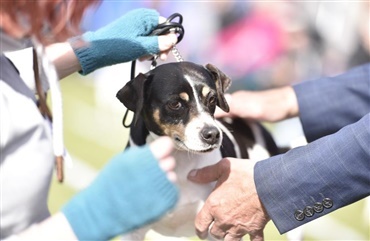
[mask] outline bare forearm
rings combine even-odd
[[[18,235],[15,239],[26,240],[39,240],[37,241],[46,240],[54,240],[57,238],[60,240],[78,240],[64,215],[62,213],[58,213],[43,221],[42,223],[36,224],[32,226]]]
[[[48,57],[54,64],[56,68],[59,78],[61,79],[81,70],[81,66],[72,48],[68,42],[63,42],[65,43],[57,43],[50,45],[46,47],[46,54]]]

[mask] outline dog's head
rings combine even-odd
[[[135,113],[134,124],[138,120],[139,116],[143,119],[148,130],[158,135],[166,135],[171,137],[178,149],[194,152],[207,152],[219,147],[222,140],[222,132],[215,121],[213,116],[217,105],[223,110],[229,112],[229,107],[224,97],[224,93],[230,85],[231,81],[227,76],[214,66],[210,64],[203,66],[188,62],[180,62],[178,63],[170,63],[161,65],[145,74],[140,74],[134,79],[130,81],[117,93],[117,97],[127,108]]]

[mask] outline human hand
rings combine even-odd
[[[174,172],[175,166],[175,160],[173,156],[171,154],[174,148],[173,143],[173,142],[170,138],[166,137],[160,137],[150,144],[149,147],[154,157],[158,160],[159,164],[159,167],[165,172],[168,179],[173,182],[176,182],[177,178],[175,171]]]
[[[161,137],[149,146],[139,147],[131,147],[124,152],[114,157],[102,170],[90,186],[78,194],[70,201],[66,205],[62,210],[70,225],[79,240],[108,240],[119,234],[126,233],[158,219],[169,210],[175,206],[178,198],[178,193],[176,188],[173,183],[168,180],[168,178],[173,180],[176,178],[173,171],[175,162],[171,154],[173,147],[172,141],[167,137]],[[158,166],[157,158],[159,162]]]
[[[168,55],[172,48],[177,42],[178,40],[177,36],[174,32],[170,32],[170,33],[163,35],[159,35],[158,38],[158,43],[160,52],[158,53],[158,57],[163,61],[167,59]],[[153,59],[151,58],[154,56],[150,55],[145,55],[141,57],[140,56],[139,60],[142,61]],[[167,19],[161,16],[159,18],[159,24],[164,23]]]
[[[171,33],[163,36],[148,36],[160,22],[163,22],[163,18],[159,18],[158,12],[150,9],[137,9],[127,13],[115,21],[100,29],[94,32],[88,32],[79,37],[71,39],[70,42],[79,61],[81,66],[81,73],[85,75],[99,68],[120,63],[131,61],[147,55],[159,54],[162,60],[167,57],[168,52],[177,41],[177,37],[175,33]]]
[[[225,158],[214,165],[191,171],[188,176],[188,180],[201,184],[217,181],[215,188],[206,201],[203,207],[196,217],[195,224],[196,232],[200,239],[204,239],[208,236],[208,232],[217,239],[223,239],[227,241],[239,241],[244,235],[249,234],[252,241],[260,241],[264,239],[263,230],[265,226],[270,219],[258,196],[254,182],[254,168],[255,162],[248,160],[229,158]]]
[[[227,94],[225,97],[231,110],[227,113],[218,108],[216,108],[215,117],[219,118],[224,117],[239,117],[241,118],[262,121],[274,122],[293,117],[299,114],[298,104],[294,90],[291,86],[288,86],[279,88],[261,91],[248,91],[244,90],[235,92],[231,94]]]

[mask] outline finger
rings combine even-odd
[[[208,231],[210,226],[213,221],[213,217],[210,213],[206,205],[207,205],[206,203],[197,215],[195,221],[195,227],[197,236],[201,239],[206,239],[208,235]]]
[[[143,55],[145,56],[141,56],[139,59],[139,61],[143,62],[147,60],[151,60],[153,57],[153,55]]]
[[[231,104],[232,99],[232,95],[227,93],[224,95],[224,97],[229,105],[230,104]]]
[[[173,143],[170,137],[161,137],[159,138],[150,144],[150,149],[152,152],[155,158],[159,159],[159,160],[164,158],[170,155],[174,148]]]
[[[166,50],[168,51],[161,52],[159,55],[159,58],[163,61],[165,61],[167,58],[170,50]]]
[[[231,114],[222,110],[218,107],[217,107],[215,111],[214,115],[216,118],[220,118],[224,117],[231,116]]]
[[[219,118],[228,116],[232,116],[233,115],[229,112],[225,112],[219,108],[216,108],[215,114],[214,114],[216,118]],[[231,105],[232,97],[230,94],[225,94],[224,96],[226,100],[226,101],[229,105],[229,106]]]
[[[226,158],[213,165],[207,166],[203,168],[199,169],[195,169],[189,172],[187,178],[191,181],[202,184],[212,182],[217,180],[222,176],[220,175],[229,173],[230,165],[229,161]]]
[[[171,171],[172,172],[167,172],[167,175],[166,175],[168,179],[169,180],[174,183],[178,182],[177,181],[177,176],[175,172]]]
[[[175,158],[171,156],[170,156],[163,158],[159,160],[159,165],[163,171],[168,172],[173,171],[175,167]]]
[[[158,23],[160,24],[165,22],[166,20],[166,18],[162,16],[159,16],[159,22]]]
[[[158,42],[159,50],[161,51],[165,51],[171,49],[177,42],[177,35],[174,33],[168,33],[170,34],[162,35],[158,36]]]
[[[264,235],[263,230],[260,230],[249,234],[250,236],[250,240],[253,241],[263,241],[264,239]]]
[[[229,233],[227,233],[224,238],[224,241],[240,241],[241,239],[241,237],[235,236]]]
[[[223,239],[225,237],[226,233],[226,232],[222,230],[219,226],[215,224],[215,222],[212,223],[212,224],[209,232],[211,236],[215,237],[217,239]]]

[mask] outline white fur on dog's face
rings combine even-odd
[[[205,152],[210,151],[214,149],[219,148],[222,140],[222,131],[217,125],[212,116],[205,112],[200,112],[199,116],[196,116],[198,117],[192,119],[185,128],[184,138],[183,143],[185,146],[187,150],[194,152]],[[200,132],[206,125],[210,126],[213,126],[217,128],[221,135],[217,143],[213,144],[209,144],[204,141],[200,136]]]
[[[195,81],[189,76],[185,75],[184,77],[190,86],[191,86],[193,98],[192,98],[195,102],[196,111],[194,116],[190,120],[187,124],[183,130],[185,132],[180,134],[181,136],[177,135],[172,137],[178,149],[181,149],[193,152],[207,152],[219,147],[222,141],[222,132],[214,118],[209,111],[205,110],[204,105],[200,102],[204,99],[210,94],[211,88],[204,83]],[[210,144],[204,141],[200,134],[204,127],[214,127],[220,132],[220,137],[216,143]],[[182,99],[187,99],[189,102],[189,97]]]

